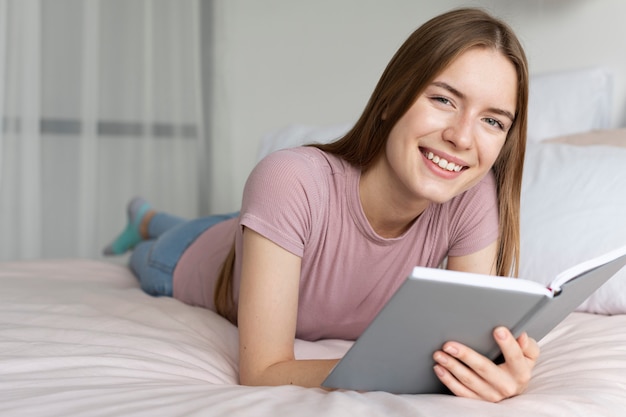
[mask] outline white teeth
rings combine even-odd
[[[426,155],[428,159],[433,161],[433,163],[437,164],[439,167],[448,171],[460,172],[461,168],[463,167],[452,162],[448,162],[447,160],[436,155],[432,152],[428,152],[428,154]]]

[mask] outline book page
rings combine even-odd
[[[517,278],[486,275],[447,270],[419,267],[415,267],[410,277],[412,279],[424,279],[457,284],[488,288],[505,290],[544,295],[549,297],[553,297],[553,292],[541,284],[533,281]]]
[[[558,293],[563,285],[569,281],[578,277],[584,273],[610,262],[618,258],[626,255],[626,246],[623,246],[614,250],[571,267],[559,274],[551,283],[549,287],[553,292]]]

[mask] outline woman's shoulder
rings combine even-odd
[[[309,147],[297,147],[274,151],[262,159],[255,167],[247,179],[244,195],[252,191],[257,192],[261,189],[266,191],[273,190],[272,193],[293,193],[297,190],[310,190],[319,188],[325,183],[328,176],[332,170],[330,160],[326,154],[317,148]]]
[[[287,170],[292,173],[301,172],[311,175],[318,175],[328,173],[335,173],[346,170],[346,163],[339,157],[321,150],[313,146],[300,146],[276,151],[270,154],[260,161],[257,166],[266,169],[272,169]]]
[[[240,224],[248,227],[298,256],[302,256],[313,226],[320,223],[318,220],[329,207],[329,198],[335,185],[333,171],[333,158],[315,147],[299,147],[275,151],[260,161],[248,178],[243,193]]]

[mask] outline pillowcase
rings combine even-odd
[[[290,125],[280,129],[268,133],[262,137],[257,154],[257,160],[259,161],[270,153],[281,149],[299,146],[306,144],[317,143],[327,143],[342,137],[353,125],[345,123],[327,126]]]
[[[565,143],[528,143],[523,181],[521,207],[521,234],[520,277],[547,284],[559,273],[572,266],[626,244],[626,147],[604,146],[576,146]],[[587,299],[577,310],[601,314],[613,314],[626,313],[626,268],[624,268]],[[620,142],[626,146],[626,129],[561,138],[560,142],[585,143],[599,137],[611,137],[613,142]]]
[[[601,68],[586,69],[537,74],[529,77],[528,142],[537,142],[550,138],[601,129],[609,128],[612,106],[613,76],[608,70]]]

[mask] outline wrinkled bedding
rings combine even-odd
[[[626,315],[606,316],[575,312],[540,342],[543,351],[526,394],[495,404],[441,395],[396,395],[380,392],[362,393],[293,387],[245,387],[237,385],[237,330],[231,324],[210,311],[189,306],[169,298],[154,298],[142,292],[128,269],[122,265],[86,260],[43,260],[0,263],[0,416],[79,416],[163,415],[172,416],[214,415],[237,416],[439,416],[623,416],[626,409]],[[299,340],[295,344],[298,358],[340,357],[350,346],[350,342],[331,340],[312,343]]]

